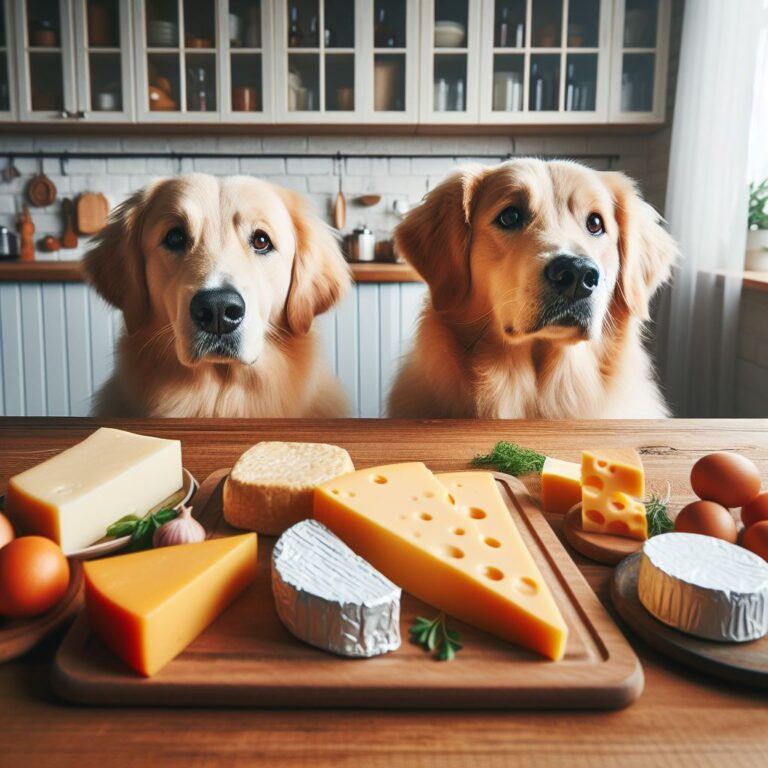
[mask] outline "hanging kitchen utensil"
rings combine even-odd
[[[377,205],[381,200],[381,195],[371,194],[365,194],[358,197],[356,201],[359,205],[366,207],[371,207]]]
[[[26,192],[29,202],[36,207],[45,207],[50,205],[56,200],[57,194],[57,190],[55,185],[51,179],[44,174],[43,169],[43,158],[39,155],[38,168],[38,172],[29,182]]]
[[[20,177],[21,173],[15,165],[13,155],[9,155],[7,161],[6,165],[2,172],[2,178],[5,183],[9,183]]]
[[[345,197],[342,190],[342,182],[343,160],[340,155],[338,158],[339,178],[339,190],[334,203],[333,210],[333,223],[336,229],[343,230],[346,224],[346,219],[347,205]]]
[[[61,247],[65,249],[73,249],[77,247],[78,243],[78,238],[74,229],[73,218],[73,209],[72,200],[67,198],[62,198],[62,212],[64,217],[65,227],[61,239]]]
[[[85,192],[78,196],[75,206],[75,210],[77,225],[77,231],[82,235],[90,236],[98,233],[106,224],[109,211],[109,203],[106,197],[101,193]]]
[[[35,256],[34,237],[35,227],[30,214],[29,209],[25,204],[18,218],[18,226],[21,244],[19,253],[21,261],[34,261]]]
[[[58,252],[61,248],[61,239],[49,235],[45,237],[38,243],[38,247],[45,252]]]

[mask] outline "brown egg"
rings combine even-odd
[[[22,536],[12,541],[0,550],[0,615],[11,617],[31,617],[44,613],[55,605],[65,594],[69,581],[69,565],[59,546],[49,539],[39,536]]]
[[[1,514],[0,515],[0,548],[3,547],[15,538],[14,530],[8,518]]]
[[[745,527],[749,527],[755,523],[768,519],[768,492],[763,492],[746,505],[742,507],[741,514],[741,520]]]
[[[735,544],[737,537],[737,530],[735,521],[728,510],[715,502],[702,500],[693,502],[684,507],[678,514],[674,523],[674,531],[679,532],[699,534],[722,539]]]
[[[758,468],[752,461],[736,453],[717,452],[707,455],[697,461],[691,470],[691,484],[694,491],[701,499],[715,502],[729,508],[744,506],[753,500],[760,491],[760,476]]]
[[[768,562],[768,520],[764,520],[755,523],[745,530],[742,540],[742,546],[753,552]]]

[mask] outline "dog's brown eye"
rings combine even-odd
[[[163,245],[171,251],[181,251],[187,246],[187,237],[183,229],[179,227],[174,227],[167,232],[163,240]]]
[[[256,230],[251,237],[250,243],[255,252],[261,254],[265,254],[272,250],[273,248],[272,242],[267,233],[262,230]]]
[[[524,219],[523,212],[515,206],[509,206],[502,211],[497,217],[496,221],[501,228],[510,229],[515,229],[522,226]]]
[[[602,219],[600,215],[593,212],[587,217],[586,226],[588,231],[593,235],[600,235],[604,233],[604,227]]]

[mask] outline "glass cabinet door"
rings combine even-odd
[[[365,74],[370,79],[371,87],[366,89],[370,94],[370,103],[367,110],[370,122],[413,122],[417,119],[416,88],[418,0],[373,0],[370,14],[366,21],[369,28],[364,42],[366,51],[372,50],[372,60],[366,60],[366,67],[373,67]]]
[[[141,73],[138,98],[140,118],[149,121],[177,121],[182,113],[185,121],[217,121],[219,117],[219,29],[216,0],[144,0],[138,31]]]
[[[482,122],[532,122],[543,123],[604,121],[607,114],[608,56],[611,7],[610,0],[486,0],[483,57],[483,83],[490,84],[482,95]]]
[[[431,122],[474,122],[478,115],[478,72],[479,52],[478,48],[480,19],[482,10],[479,0],[424,0],[422,45],[424,58],[422,90],[422,110],[425,120]]]
[[[658,120],[663,119],[664,104],[660,102],[666,68],[670,6],[669,0],[619,0],[614,36],[615,70],[612,97],[612,118],[621,121],[641,121],[645,119]]]
[[[75,43],[78,67],[77,78],[80,116],[97,121],[129,121],[133,114],[133,98],[130,20],[130,4],[120,0],[75,0]]]
[[[13,34],[10,28],[10,0],[0,0],[0,121],[14,120],[16,116],[11,71],[11,57],[10,44]]]
[[[223,46],[226,52],[224,59],[224,84],[222,92],[222,110],[226,120],[233,122],[259,122],[271,118],[272,82],[270,0],[230,0],[220,3],[224,15],[220,23],[225,31]]]
[[[281,9],[279,18],[277,48],[285,52],[281,61],[282,77],[278,99],[281,118],[287,121],[316,121],[321,113],[325,122],[344,122],[353,114],[360,114],[362,101],[358,86],[358,61],[361,45],[361,3],[357,0],[280,0]]]
[[[22,119],[41,121],[77,118],[77,105],[74,82],[71,28],[68,2],[64,0],[23,0],[15,4],[18,57],[20,72],[19,112]]]

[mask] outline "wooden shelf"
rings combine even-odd
[[[0,282],[84,282],[80,261],[38,261],[34,262],[0,261]],[[410,265],[387,263],[358,263],[350,265],[356,283],[420,282],[421,278]]]

